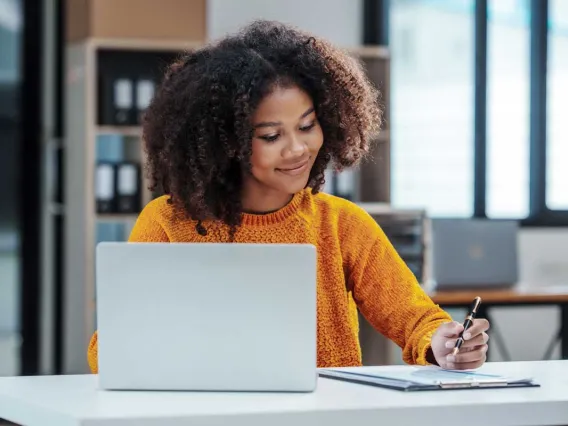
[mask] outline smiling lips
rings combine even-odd
[[[288,168],[281,168],[275,169],[278,171],[284,174],[291,176],[295,176],[300,175],[304,173],[308,167],[309,163],[309,159],[306,160],[300,163],[295,164]]]

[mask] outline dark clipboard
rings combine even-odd
[[[541,387],[531,379],[519,379],[517,380],[502,378],[491,381],[475,382],[477,381],[465,382],[449,382],[433,384],[428,384],[406,380],[402,380],[378,374],[366,374],[362,372],[349,372],[331,369],[322,369],[318,371],[319,377],[378,387],[408,392],[419,391],[460,390],[489,389],[518,388],[537,387]]]

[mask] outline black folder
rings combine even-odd
[[[116,165],[116,207],[118,213],[138,213],[141,209],[141,180],[140,167],[137,163],[129,162],[123,162]]]
[[[135,95],[134,80],[128,76],[122,75],[115,75],[108,73],[100,77],[99,86],[100,84],[99,109],[99,123],[105,125],[114,125],[118,126],[137,125],[137,112],[135,106]]]

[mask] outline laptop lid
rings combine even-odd
[[[518,260],[517,237],[518,225],[517,221],[503,220],[471,219],[432,219],[432,279],[435,287],[439,289],[453,287],[465,288],[470,287],[506,287],[515,285],[518,280]]]
[[[96,267],[99,374],[99,386],[106,389],[274,391],[312,391],[316,383],[316,248],[310,245],[243,244],[126,243],[100,243],[97,247]]]

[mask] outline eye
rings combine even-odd
[[[276,134],[272,135],[266,135],[260,136],[260,138],[265,140],[268,142],[274,142],[278,139],[280,135],[279,134]]]
[[[315,121],[314,121],[309,124],[309,125],[301,127],[300,128],[301,131],[305,131],[306,132],[310,130],[315,127]]]

